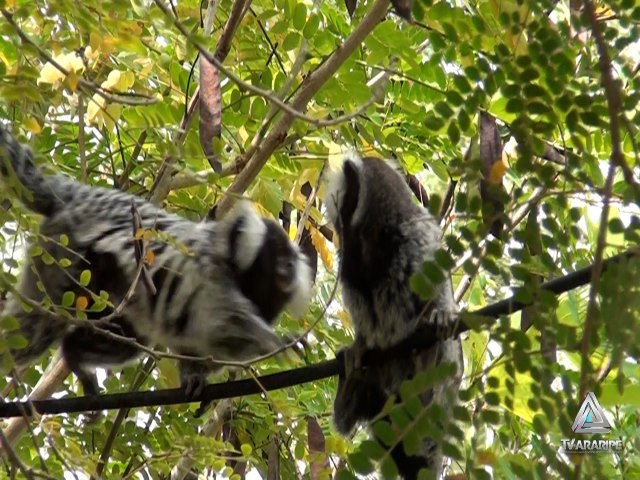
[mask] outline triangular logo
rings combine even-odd
[[[588,392],[575,418],[572,428],[574,433],[589,434],[597,433],[598,434],[609,433],[611,428],[597,399],[593,392]]]

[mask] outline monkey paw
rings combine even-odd
[[[344,367],[346,376],[349,377],[360,371],[362,367],[362,359],[366,351],[365,346],[360,342],[356,340],[351,346],[341,350],[344,360]]]
[[[205,375],[194,373],[183,375],[182,382],[182,387],[185,391],[187,397],[194,399],[199,397],[203,392],[205,388],[208,384],[207,379],[207,375]],[[212,402],[209,399],[201,402],[200,406],[198,408],[194,413],[194,417],[197,418],[201,417],[208,409]]]
[[[456,316],[453,312],[449,311],[434,309],[429,316],[428,324],[435,328],[436,338],[439,340],[446,340],[454,337],[457,325]]]
[[[187,397],[192,398],[197,398],[201,395],[205,388],[208,384],[207,380],[207,376],[197,373],[191,373],[183,376],[181,380],[182,389],[183,388]]]

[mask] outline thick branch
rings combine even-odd
[[[366,37],[384,17],[389,4],[389,0],[377,0],[358,26],[345,41],[343,45],[337,48],[331,56],[316,70],[306,77],[291,104],[292,108],[300,112],[306,111],[308,103],[318,91],[335,73],[338,69],[350,56]],[[227,191],[231,196],[242,194],[256,177],[271,155],[286,137],[287,132],[294,121],[294,116],[287,109],[273,128],[253,157],[236,178]],[[223,215],[232,205],[230,196],[225,196],[219,204],[218,214]]]
[[[152,391],[110,394],[97,397],[81,397],[53,400],[49,399],[30,402],[39,414],[72,413],[97,410],[172,405],[199,401],[208,402],[214,400],[261,393],[319,380],[342,373],[344,367],[342,357],[297,369],[286,371],[257,378],[209,385],[198,398],[187,398],[182,388]],[[393,348],[383,351],[369,350],[363,358],[364,364],[384,361],[404,353],[409,349],[429,349],[440,339],[434,337],[432,327],[424,330],[419,330],[411,337]],[[594,266],[589,266],[564,276],[555,279],[541,285],[540,290],[558,295],[589,283]],[[517,301],[513,296],[467,315],[478,317],[494,318],[514,313],[533,303]],[[29,402],[0,403],[0,417],[17,417],[34,415]],[[640,256],[640,247],[636,247],[602,262],[602,271],[619,262]],[[460,321],[458,327],[454,333],[455,337],[469,330],[469,326]]]

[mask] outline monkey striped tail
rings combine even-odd
[[[0,171],[6,183],[8,178],[14,176],[22,187],[19,193],[24,204],[33,211],[47,216],[51,215],[61,207],[62,203],[54,188],[54,184],[51,180],[56,177],[45,177],[34,161],[34,153],[28,146],[20,144],[18,140],[4,127],[0,125]]]

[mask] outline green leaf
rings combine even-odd
[[[372,473],[374,470],[373,464],[369,458],[364,454],[359,452],[356,452],[349,455],[349,462],[356,472],[360,474],[365,475]]]
[[[297,30],[302,30],[305,26],[306,22],[307,10],[306,6],[302,3],[297,3],[294,10],[293,17],[293,27]]]
[[[63,294],[62,299],[62,303],[61,301],[62,306],[67,308],[72,306],[74,304],[75,298],[75,293],[71,291],[65,291]]]
[[[296,49],[300,43],[300,34],[295,32],[289,32],[283,41],[282,48],[286,51],[290,51]]]
[[[84,287],[88,286],[91,280],[91,271],[86,269],[81,272],[79,280],[80,285]]]
[[[424,125],[428,130],[437,131],[443,128],[445,124],[444,120],[442,118],[438,117],[433,114],[427,114],[427,117],[425,118]]]
[[[457,144],[460,140],[460,131],[455,121],[452,121],[449,125],[447,132],[450,140],[451,140],[452,144]]]
[[[11,348],[17,350],[26,348],[29,344],[27,339],[23,335],[19,334],[10,334],[7,338],[7,345]]]
[[[303,34],[304,38],[309,39],[313,38],[318,30],[320,22],[319,16],[315,14],[311,14],[303,30]]]
[[[439,114],[445,119],[447,119],[451,118],[454,114],[454,113],[450,106],[445,102],[439,102],[434,106],[434,110]]]
[[[397,438],[397,436],[394,432],[389,422],[381,420],[382,421],[374,422],[373,429],[375,436],[387,446],[390,446],[394,444]]]

